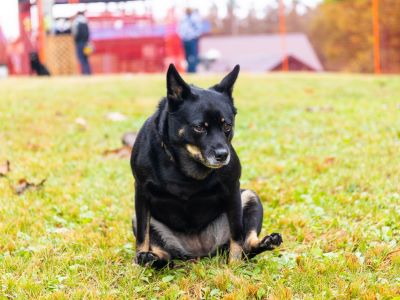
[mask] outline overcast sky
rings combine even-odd
[[[0,25],[6,37],[11,39],[16,37],[18,34],[18,0],[0,0]],[[201,10],[206,10],[212,3],[216,3],[219,8],[224,8],[229,0],[188,0],[149,0],[154,2],[153,9],[154,14],[162,16],[168,7],[174,4],[181,8],[188,5],[198,8]],[[271,4],[276,3],[276,0],[235,0],[241,14],[246,15],[245,11],[250,7],[253,7],[257,9],[263,7],[267,4]],[[322,0],[301,0],[300,2],[310,6],[314,6]],[[289,3],[293,0],[284,0],[285,2]],[[62,11],[66,11],[64,7]]]

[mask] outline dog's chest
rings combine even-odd
[[[151,210],[151,215],[165,224],[174,229],[180,231],[197,231],[206,226],[223,212],[222,198],[222,188],[218,185],[211,185],[204,188],[196,187],[188,185],[176,185],[171,183],[163,188],[159,188],[155,191],[150,190],[151,196],[150,202]]]

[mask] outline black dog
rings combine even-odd
[[[202,89],[185,83],[173,65],[170,65],[167,74],[167,97],[161,101],[157,110],[145,123],[140,131],[134,144],[131,159],[131,165],[135,181],[135,203],[136,217],[132,219],[133,230],[136,237],[137,264],[162,267],[168,264],[171,259],[188,259],[214,255],[220,250],[229,250],[229,262],[244,257],[252,257],[264,251],[273,249],[282,243],[281,235],[274,233],[260,240],[258,236],[261,230],[263,215],[263,208],[257,195],[253,191],[240,189],[241,164],[231,144],[233,133],[236,110],[233,103],[232,91],[239,72],[238,65],[220,83],[208,89]]]
[[[29,55],[31,70],[31,71],[36,73],[39,76],[50,76],[50,73],[46,67],[46,66],[41,63],[38,54],[35,52],[31,52]]]

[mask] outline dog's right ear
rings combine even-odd
[[[226,75],[220,83],[210,88],[218,92],[223,93],[227,95],[231,98],[232,98],[233,87],[237,79],[240,70],[240,66],[236,65],[232,71],[227,75]]]
[[[187,99],[191,94],[190,86],[182,79],[175,67],[174,64],[170,64],[167,73],[167,90],[168,108],[171,112],[175,110],[183,103],[184,99]]]

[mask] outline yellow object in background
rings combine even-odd
[[[84,48],[83,51],[83,52],[86,56],[90,56],[94,51],[94,47],[93,44],[89,43],[87,43]]]

